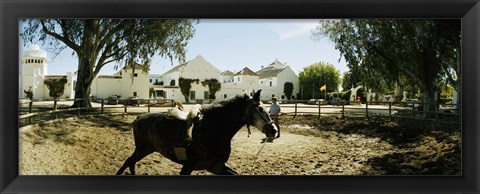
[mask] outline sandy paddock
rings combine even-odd
[[[460,174],[461,155],[460,142],[461,136],[459,130],[432,128],[428,125],[416,124],[412,125],[384,120],[349,119],[323,118],[319,119],[315,116],[299,116],[294,119],[290,116],[281,116],[282,137],[271,143],[262,144],[261,139],[265,136],[252,127],[252,134],[248,138],[246,127],[242,128],[232,140],[232,151],[228,164],[242,175],[373,175],[396,174],[428,174],[441,175]],[[21,175],[113,175],[134,150],[133,136],[131,124],[137,115],[100,115],[58,120],[50,123],[34,126],[21,130],[19,143],[20,167],[19,171]],[[136,171],[138,175],[176,175],[180,172],[181,166],[164,158],[157,152],[146,157],[137,164]],[[205,171],[194,171],[193,175],[211,175]],[[129,174],[128,168],[124,173]]]

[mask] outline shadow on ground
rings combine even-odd
[[[312,129],[319,131],[319,136],[321,131],[332,132],[349,135],[350,134],[362,135],[371,138],[378,138],[395,147],[391,152],[381,156],[368,159],[365,163],[372,167],[363,173],[366,175],[371,174],[400,175],[457,175],[461,173],[461,130],[460,126],[452,124],[441,124],[415,119],[395,119],[374,117],[369,119],[365,118],[349,118],[343,119],[332,117],[303,116],[294,118],[290,117],[282,117],[281,123],[288,126],[297,123],[303,123],[308,126],[312,126]]]
[[[68,145],[74,145],[80,142],[70,135],[76,131],[81,129],[84,124],[78,122],[88,122],[89,126],[101,128],[109,127],[122,132],[132,130],[132,121],[128,120],[128,115],[95,115],[83,116],[79,119],[74,115],[62,115],[67,117],[61,119],[54,122],[39,123],[38,127],[34,127],[32,130],[33,133],[28,135],[32,136],[33,142],[36,144],[41,144],[48,139],[52,139],[56,142],[61,143]],[[69,121],[73,119],[73,122]]]

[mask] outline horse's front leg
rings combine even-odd
[[[193,171],[193,165],[188,164],[184,164],[186,165],[183,165],[181,170],[180,175],[191,175],[191,174]]]
[[[220,166],[215,169],[211,171],[209,172],[211,172],[218,175],[237,175],[239,174],[225,163],[222,165],[218,165]]]

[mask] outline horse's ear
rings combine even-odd
[[[259,90],[254,94],[253,99],[255,101],[260,101],[260,96],[261,90]]]

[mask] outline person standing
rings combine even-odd
[[[278,132],[276,138],[279,138],[280,136],[280,131],[278,115],[279,117],[281,110],[281,108],[278,102],[276,97],[272,97],[272,103],[269,112],[270,116],[274,121],[275,125],[277,126]]]

